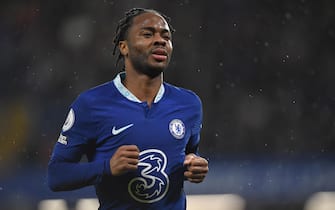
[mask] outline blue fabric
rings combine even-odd
[[[50,188],[56,191],[77,189],[89,185],[94,185],[101,205],[99,209],[179,209],[186,209],[185,195],[183,190],[184,172],[183,162],[186,154],[192,152],[197,154],[202,120],[202,110],[200,98],[191,91],[165,83],[161,87],[154,102],[149,108],[146,102],[141,102],[122,85],[121,80],[122,74],[119,74],[114,80],[91,89],[81,94],[70,107],[72,114],[63,127],[60,138],[56,144],[49,164],[48,179]],[[140,161],[137,171],[127,173],[121,176],[112,176],[109,166],[109,161],[119,146],[136,144],[140,150]],[[80,162],[83,155],[87,156],[87,162]]]

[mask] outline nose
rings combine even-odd
[[[165,46],[167,41],[167,40],[164,39],[161,35],[162,34],[157,33],[156,35],[155,33],[154,40],[154,45],[160,45]]]

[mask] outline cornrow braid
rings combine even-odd
[[[118,25],[116,29],[116,31],[113,42],[114,44],[113,55],[115,55],[118,48],[118,43],[126,39],[128,34],[128,30],[130,27],[134,18],[139,15],[144,13],[151,12],[156,13],[162,16],[168,24],[168,25],[172,34],[176,31],[175,30],[170,23],[170,18],[162,13],[152,9],[138,8],[133,8],[131,9],[125,13],[125,17],[123,17],[120,21],[119,19]],[[119,62],[123,57],[123,55],[119,52],[116,62],[116,66],[117,66]]]

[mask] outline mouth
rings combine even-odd
[[[155,60],[160,61],[166,61],[168,59],[168,55],[167,51],[163,48],[157,48],[153,50],[152,51],[152,55]]]

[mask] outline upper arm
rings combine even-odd
[[[203,116],[202,109],[202,105],[200,100],[197,96],[196,99],[198,100],[196,100],[194,108],[194,116],[193,125],[191,129],[191,135],[187,145],[186,152],[186,154],[191,153],[199,154],[198,153],[198,148],[200,140],[202,125],[202,120]]]
[[[91,140],[95,138],[96,134],[95,124],[92,120],[90,107],[86,101],[88,101],[80,97],[70,106],[69,111],[64,124],[61,131],[58,139],[55,145],[51,159],[54,159],[63,161],[76,162],[80,161],[81,157],[87,152],[88,145]]]

